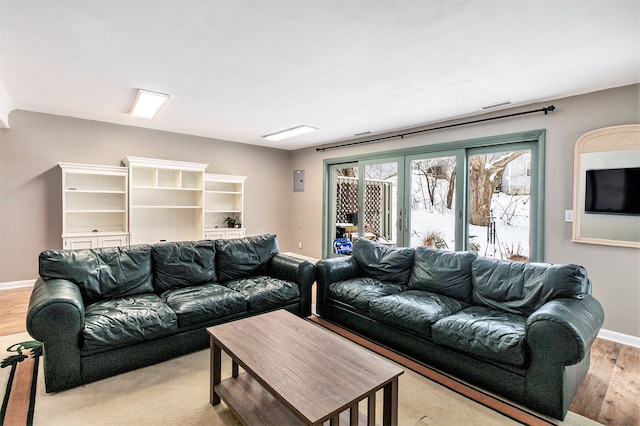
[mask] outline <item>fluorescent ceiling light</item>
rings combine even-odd
[[[140,89],[138,89],[133,105],[129,113],[129,116],[149,119],[153,119],[155,116],[166,103],[169,99],[169,95]]]
[[[274,141],[278,141],[300,135],[313,132],[318,130],[317,128],[310,126],[305,125],[301,125],[290,129],[268,135],[262,137],[268,140]]]

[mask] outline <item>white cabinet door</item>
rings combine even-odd
[[[209,240],[224,239],[228,239],[241,238],[245,236],[245,229],[241,229],[229,228],[230,229],[222,228],[210,230],[205,231],[204,238]]]
[[[222,230],[215,230],[211,231],[206,231],[205,234],[205,239],[212,240],[221,239],[225,239],[226,237],[226,232]]]
[[[127,235],[116,235],[112,236],[104,236],[98,237],[98,247],[111,247],[128,246],[129,244]]]
[[[227,239],[241,238],[245,236],[245,231],[242,229],[233,229],[235,230],[231,230],[227,231]]]
[[[67,238],[64,238],[64,249],[70,250],[85,249],[92,249],[98,247],[98,237],[71,237]]]
[[[109,247],[128,246],[129,243],[127,234],[120,234],[118,235],[85,236],[69,237],[65,237],[63,240],[63,248],[71,250],[84,249],[91,249]]]

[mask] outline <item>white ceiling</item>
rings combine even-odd
[[[377,133],[483,113],[481,107],[505,101],[520,105],[640,82],[640,0],[380,0],[0,0],[0,92],[4,84],[6,105],[12,108],[149,128],[286,149],[293,149],[348,139],[362,132]],[[168,93],[172,98],[154,120],[134,119],[127,114],[137,88]],[[303,124],[319,127],[320,131],[279,142],[267,142],[261,136]]]

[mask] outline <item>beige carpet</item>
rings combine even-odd
[[[45,394],[44,389],[43,369],[41,364],[37,386],[34,425],[216,425],[234,425],[238,424],[224,403],[213,408],[209,403],[209,353],[207,349],[193,354],[55,394]],[[399,380],[399,425],[510,425],[519,423],[429,380],[406,368]],[[24,334],[0,337],[0,357],[4,357],[4,349],[13,343],[28,340],[29,336]],[[562,425],[593,425],[597,423],[570,412],[565,422],[553,422]],[[223,361],[223,375],[230,376],[230,361],[226,356]],[[0,388],[4,394],[8,374],[2,370]],[[365,406],[361,403],[361,410],[366,410]],[[379,400],[378,407],[383,406]]]

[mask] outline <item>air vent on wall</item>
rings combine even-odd
[[[501,102],[485,106],[482,107],[483,110],[485,110],[497,108],[503,106],[509,105],[512,103],[509,101],[504,101],[502,102]]]

